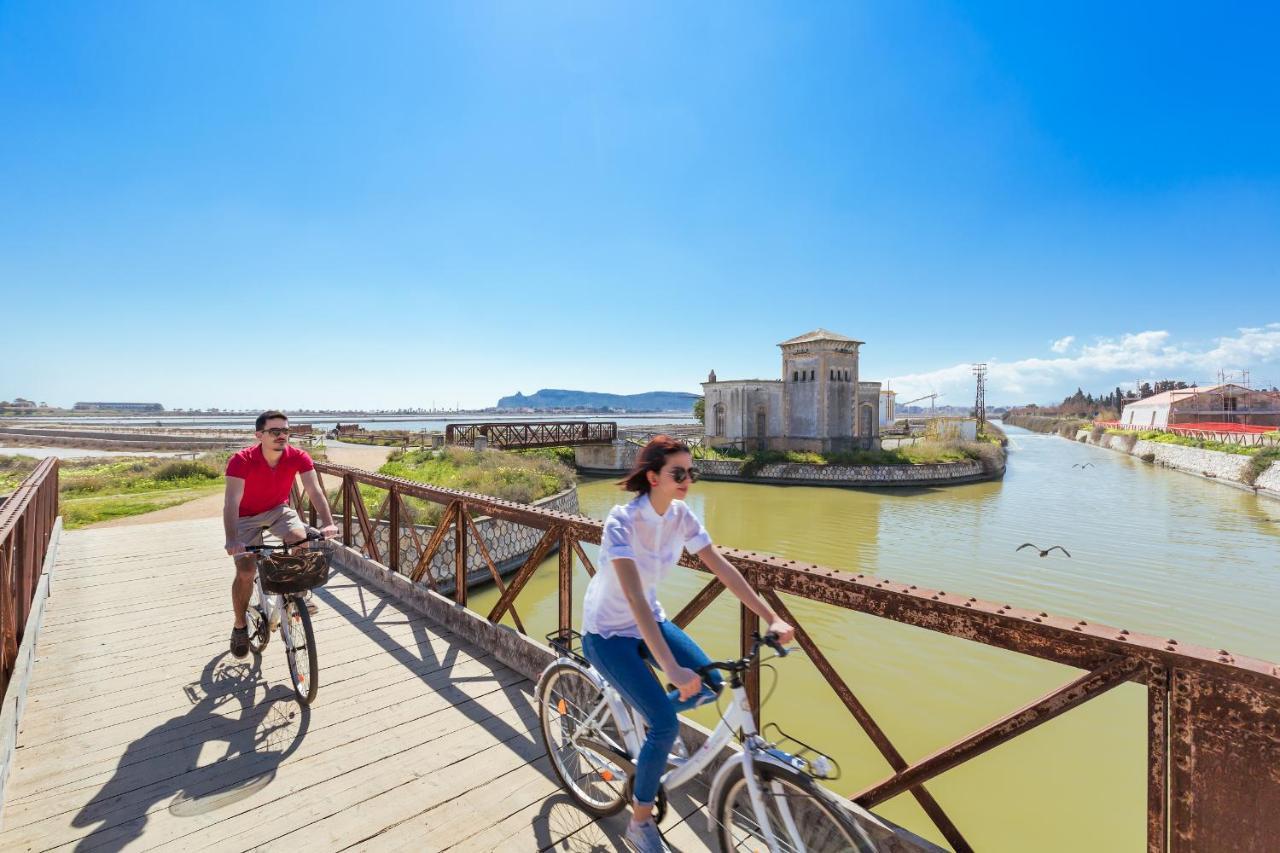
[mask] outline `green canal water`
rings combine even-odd
[[[717,543],[857,571],[1280,661],[1280,564],[1280,504],[1116,453],[1010,427],[1010,463],[1004,481],[919,491],[831,489],[699,482],[688,499]],[[984,851],[1129,851],[1143,849],[1145,828],[1145,689],[1128,684],[938,777],[927,786],[976,849]],[[908,760],[918,759],[1075,677],[1080,671],[831,607],[790,599],[786,602]],[[764,718],[835,756],[844,774],[833,786],[846,794],[885,777],[890,769],[810,663],[794,654],[763,674]],[[543,634],[556,626],[555,558],[544,564],[517,602],[529,633]],[[732,655],[737,645],[737,605],[724,595],[688,628],[713,656]],[[942,839],[908,793],[876,808],[884,815],[941,844]],[[579,490],[582,513],[601,519],[623,496],[610,481],[584,481]],[[675,613],[706,581],[707,575],[677,568],[660,593],[668,613]],[[1062,545],[1073,555],[1044,557],[1014,548],[1024,542]],[[472,590],[472,607],[483,612],[497,600],[495,589]],[[575,575],[575,618],[579,617],[588,576],[580,567]],[[701,709],[693,718],[714,725],[714,709]]]

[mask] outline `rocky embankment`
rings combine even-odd
[[[1042,433],[1056,434],[1069,439],[1128,454],[1148,463],[1158,465],[1280,499],[1280,462],[1269,462],[1268,458],[1141,439],[1137,432],[1109,433],[1103,428],[1075,418],[1021,415],[1004,417],[1003,423]]]

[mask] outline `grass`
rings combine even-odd
[[[178,459],[162,457],[98,457],[64,460],[59,465],[59,509],[68,530],[107,520],[143,514],[181,504],[223,490],[225,481],[223,475],[230,451],[203,454],[193,459]],[[32,457],[0,455],[0,493],[11,491],[41,461]],[[305,449],[316,460],[325,459],[325,449],[322,444]]]
[[[32,457],[17,455],[0,455],[0,494],[6,494],[14,490],[38,464],[42,460]]]
[[[1221,442],[1200,439],[1154,430],[1140,431],[1137,438],[1155,443],[1168,444],[1249,456],[1258,452],[1256,447],[1228,442]]]
[[[1242,480],[1249,485],[1254,485],[1256,481],[1273,463],[1280,462],[1280,448],[1265,448],[1253,454],[1246,469],[1242,473]]]
[[[447,448],[441,451],[424,450],[398,451],[391,453],[379,473],[446,488],[479,493],[505,500],[527,504],[570,488],[577,482],[574,471],[561,462],[557,455],[534,451],[520,453],[494,450],[476,451],[463,448]],[[443,512],[443,505],[409,498],[404,502],[413,521],[419,524],[436,524]],[[386,496],[386,490],[361,485],[361,494],[370,517],[380,509]]]
[[[808,451],[745,451],[735,448],[702,448],[698,458],[709,459],[739,460],[745,462],[740,475],[748,478],[757,475],[762,466],[779,463],[854,466],[919,465],[979,460],[987,471],[995,470],[1003,463],[1004,453],[1000,445],[1000,437],[986,434],[982,441],[936,441],[928,440],[890,450],[863,450],[821,453]]]

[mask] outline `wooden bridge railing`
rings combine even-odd
[[[617,436],[617,422],[567,421],[531,422],[455,423],[446,425],[446,444],[473,446],[478,438],[484,438],[491,448],[519,449],[603,443],[612,442]]]
[[[797,639],[839,699],[893,769],[889,776],[852,796],[867,809],[901,793],[911,793],[957,852],[973,849],[924,785],[933,778],[1128,681],[1147,688],[1147,851],[1273,850],[1280,829],[1280,667],[1268,662],[1072,618],[865,575],[729,549],[723,553],[797,631]],[[1077,678],[925,758],[911,762],[900,753],[781,597],[782,593],[875,616],[1084,670]],[[481,550],[501,595],[486,617],[495,624],[510,610],[518,630],[525,631],[515,606],[527,583],[553,549],[558,548],[558,625],[561,632],[573,628],[573,560],[579,560],[589,575],[596,571],[581,545],[600,542],[602,523],[593,520],[320,462],[319,472],[343,479],[336,511],[342,514],[343,542],[352,546],[357,525],[366,555],[415,580],[435,584],[426,568],[447,537],[453,535],[456,566],[455,602],[467,605],[466,555],[470,540]],[[544,531],[540,541],[508,583],[499,576],[472,519],[477,515],[506,519]],[[445,512],[413,566],[398,565],[402,537],[419,535],[402,514],[406,497],[444,504]],[[713,577],[672,621],[685,626],[724,591]],[[740,637],[744,652],[759,624],[754,614],[740,606]],[[361,484],[386,492],[379,511],[369,514],[358,488]],[[375,541],[374,524],[389,524],[390,555],[385,561]],[[759,672],[749,679],[748,691],[759,713]],[[696,559],[685,553],[680,565],[701,571]]]
[[[50,457],[43,460],[0,505],[0,701],[5,697],[22,641],[58,512],[59,467],[57,458]]]

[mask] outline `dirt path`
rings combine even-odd
[[[223,504],[223,494],[218,492],[185,503],[146,514],[126,517],[90,525],[84,529],[122,527],[216,517],[220,517]],[[335,463],[375,471],[385,462],[391,448],[335,444],[331,443],[326,446],[328,460]],[[333,491],[340,483],[340,479],[329,477],[322,477],[326,491]]]

